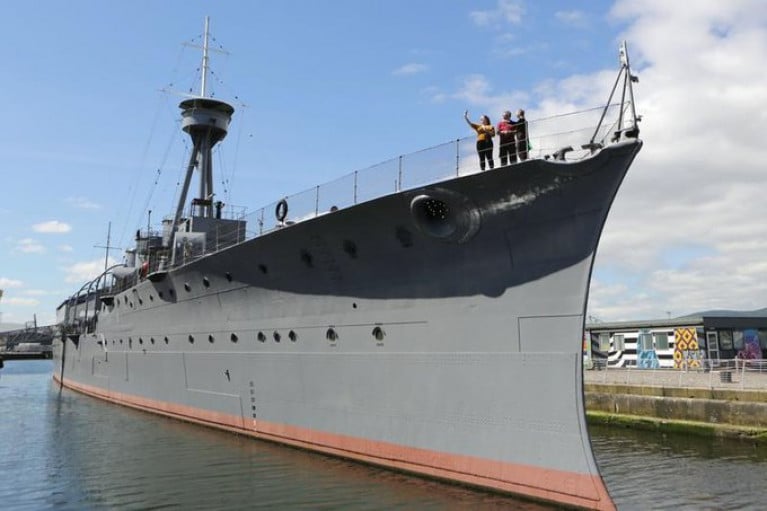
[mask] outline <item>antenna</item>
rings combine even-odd
[[[94,248],[101,248],[105,249],[105,263],[104,270],[106,271],[108,267],[108,263],[109,253],[110,250],[119,250],[119,247],[110,247],[111,235],[111,220],[108,224],[107,242],[105,246],[94,245]]]
[[[205,18],[204,36],[203,45],[202,67],[201,88],[200,97],[206,97],[206,86],[208,70],[208,51],[209,29],[209,18],[207,15]]]

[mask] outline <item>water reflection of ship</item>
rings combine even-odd
[[[581,348],[587,289],[595,251],[607,212],[627,170],[640,148],[628,60],[623,46],[619,76],[604,108],[528,123],[537,154],[529,160],[488,172],[477,172],[471,143],[462,140],[397,160],[261,208],[252,217],[223,218],[214,201],[211,148],[224,138],[234,109],[225,102],[205,96],[204,79],[200,96],[182,101],[182,128],[191,136],[194,146],[175,216],[165,221],[162,233],[140,232],[128,264],[110,268],[58,307],[63,341],[57,345],[55,378],[68,387],[121,404],[300,447],[472,485],[585,508],[614,509],[591,453],[583,407]],[[199,193],[186,213],[186,198],[195,169],[199,171]],[[622,78],[621,103],[610,103]],[[372,182],[387,183],[383,189],[370,190]],[[272,211],[278,226],[269,228]]]

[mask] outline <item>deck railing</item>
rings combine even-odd
[[[385,161],[365,169],[352,172],[338,179],[280,199],[236,218],[247,222],[246,240],[287,226],[390,194],[451,178],[480,172],[474,135]],[[528,159],[561,159],[565,161],[575,161],[590,156],[591,150],[581,147],[591,141],[605,147],[610,144],[617,131],[627,126],[617,126],[621,115],[627,125],[636,122],[629,117],[630,103],[609,105],[601,124],[600,119],[605,108],[601,107],[535,120],[528,121],[529,146]],[[280,200],[289,206],[284,221],[277,220],[275,213]],[[493,154],[496,169],[500,167],[497,138]],[[226,246],[212,240],[207,244],[219,248]],[[558,154],[564,147],[572,150]]]

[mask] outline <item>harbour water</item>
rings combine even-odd
[[[427,480],[179,422],[99,401],[58,387],[51,381],[52,361],[12,361],[0,373],[0,510],[196,509],[373,510],[403,509],[436,510],[513,509],[543,511],[550,507]],[[674,509],[679,510],[764,509],[767,504],[767,449],[745,443],[593,427],[590,433],[599,466],[620,510]]]

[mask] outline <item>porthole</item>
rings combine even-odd
[[[142,344],[143,346],[143,338],[140,337],[139,340],[139,344]]]
[[[171,297],[175,296],[175,290],[171,288],[170,290],[169,288],[169,294]]]
[[[226,271],[225,276],[228,282],[232,282],[233,278],[231,274],[232,273],[227,272]]]
[[[332,341],[336,341],[338,337],[338,335],[334,328],[330,328],[329,327],[326,333],[326,339]]]
[[[154,301],[154,299],[153,295],[149,294],[149,297],[150,301]]]
[[[350,240],[343,240],[343,249],[352,259],[356,259],[358,255],[357,252],[357,247],[355,243]]]
[[[266,338],[265,334],[264,333],[259,331],[257,335],[257,337],[258,341],[263,342],[265,342]]]
[[[297,340],[297,335],[295,331],[294,330],[290,330],[288,336],[291,341],[294,342]]]
[[[267,266],[263,264],[259,264],[258,267],[260,271],[264,274],[267,274],[268,272]]]
[[[235,333],[231,333],[230,338],[231,342],[235,342],[235,344],[238,340],[238,335]]]
[[[278,331],[274,331],[273,336],[274,341],[276,342],[280,342],[281,340],[281,335]]]
[[[208,338],[209,343],[213,343],[214,341],[215,340],[213,335],[209,333]]]
[[[192,291],[191,290],[191,288],[189,284],[190,283],[184,283],[184,289],[188,292]]]
[[[132,348],[132,338],[129,338],[128,341],[129,348]]]
[[[163,291],[159,291],[158,294],[158,295],[161,300],[164,296],[164,295]]]
[[[308,267],[311,268],[313,267],[313,256],[306,250],[301,250],[300,257],[301,261]]]
[[[139,305],[143,305],[143,300],[140,298],[138,299]]]
[[[190,334],[188,337],[189,344],[190,343],[194,343],[194,339],[193,335]]]
[[[150,338],[150,343],[154,345],[155,343],[155,338],[153,337]]]
[[[132,301],[131,302],[130,300],[129,305],[130,308],[134,308],[134,305]]]
[[[372,330],[372,334],[375,339],[379,341],[383,340],[385,333],[383,329],[379,326],[377,326]]]
[[[208,278],[207,277],[203,277],[202,281],[205,288],[206,286],[206,288],[210,287],[210,282]]]
[[[120,344],[123,344],[123,340],[122,337],[119,341]]]
[[[166,345],[169,344],[169,339],[166,335],[164,338],[164,342]]]
[[[352,306],[355,310],[357,307],[357,303],[355,302],[353,302]]]
[[[126,294],[124,297],[124,303],[126,304],[128,303],[128,299]]]

